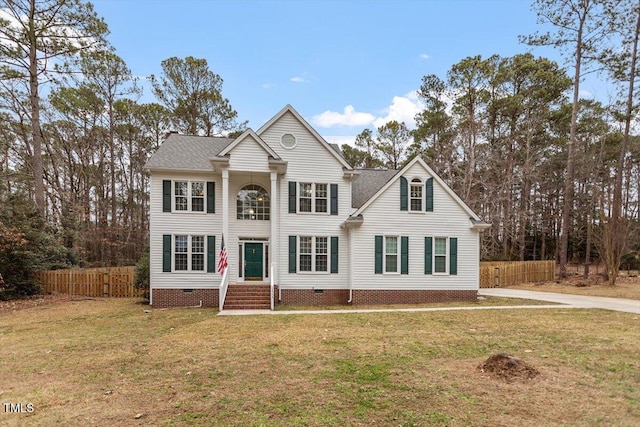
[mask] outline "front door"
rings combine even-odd
[[[263,280],[263,243],[244,243],[244,276],[245,280]]]

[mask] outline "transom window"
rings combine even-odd
[[[385,272],[390,273],[398,273],[398,236],[385,236]]]
[[[204,182],[200,181],[191,182],[187,181],[174,181],[174,211],[183,211],[204,212],[205,188]]]
[[[299,212],[303,212],[328,213],[328,185],[324,183],[299,183]]]
[[[436,237],[434,240],[434,273],[446,273],[447,259],[447,238],[441,237]]]
[[[329,244],[328,237],[310,236],[300,236],[299,241],[299,272],[328,272],[328,264]]]
[[[415,178],[411,181],[410,190],[410,207],[411,211],[422,211],[423,195],[423,185],[421,179]]]
[[[205,240],[204,236],[176,235],[174,239],[174,271],[204,271],[205,267]]]
[[[237,199],[237,219],[246,220],[270,220],[270,199],[266,190],[262,186],[252,184],[244,187],[238,192]]]

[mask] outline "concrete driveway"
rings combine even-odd
[[[574,307],[581,308],[597,308],[624,312],[631,313],[640,314],[640,301],[627,299],[603,297],[578,295],[543,292],[504,288],[481,288],[478,295],[501,297],[529,299],[564,304]]]

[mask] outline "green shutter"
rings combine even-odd
[[[294,181],[289,181],[289,191],[288,198],[289,204],[288,209],[289,213],[296,213],[296,193],[297,183]]]
[[[382,274],[383,266],[382,259],[383,261],[383,236],[375,236],[375,274]]]
[[[431,212],[433,211],[434,200],[433,189],[433,178],[429,178],[426,182],[426,211]]]
[[[408,248],[409,244],[409,236],[401,236],[401,274],[409,274],[409,252]]]
[[[432,237],[425,237],[425,274],[432,274],[433,269],[432,268],[432,262],[433,262],[432,258],[433,254],[432,249]]]
[[[171,272],[171,262],[172,240],[172,235],[163,235],[163,250],[162,254],[163,266],[163,272]]]
[[[408,183],[406,178],[402,177],[400,177],[400,210],[403,211],[407,211],[408,209]]]
[[[330,184],[330,214],[333,215],[338,215],[338,185],[336,184]]]
[[[457,238],[450,237],[449,241],[450,259],[449,274],[452,275],[457,275]]]
[[[331,239],[331,273],[338,273],[338,260],[339,262],[338,255],[339,241],[338,236],[332,236]]]
[[[297,264],[296,266],[297,258],[297,236],[289,236],[289,273],[297,273]]]
[[[215,243],[216,239],[215,236],[207,236],[207,273],[216,273],[216,260],[215,262],[216,254],[216,248]]]
[[[163,180],[163,212],[171,212],[171,181],[169,180]]]
[[[207,182],[207,189],[206,187],[207,195],[207,213],[215,213],[215,182]]]

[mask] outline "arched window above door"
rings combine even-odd
[[[244,220],[270,220],[270,199],[268,193],[262,186],[251,184],[243,187],[238,191],[237,198],[237,219]]]

